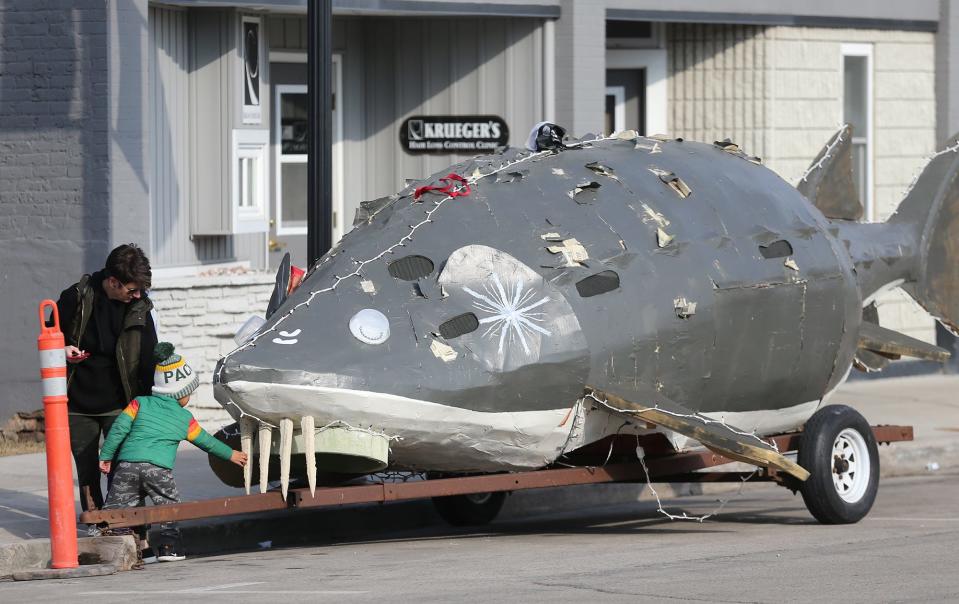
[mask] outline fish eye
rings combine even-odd
[[[388,318],[380,311],[368,308],[359,311],[352,317],[349,323],[349,327],[351,332],[356,338],[362,342],[373,345],[378,345],[383,343],[390,337],[390,327]]]

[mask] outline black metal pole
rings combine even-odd
[[[332,55],[331,43],[332,0],[309,0],[307,16],[308,36],[308,69],[309,129],[307,209],[307,253],[310,266],[331,248],[332,212]]]

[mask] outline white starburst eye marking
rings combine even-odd
[[[524,291],[525,283],[522,278],[504,287],[498,275],[493,273],[489,281],[484,284],[485,294],[478,293],[467,287],[463,287],[464,292],[476,299],[473,303],[475,308],[491,315],[480,319],[478,323],[490,325],[482,336],[499,337],[499,353],[503,352],[505,343],[519,340],[526,354],[531,354],[527,338],[536,333],[551,337],[551,332],[537,324],[545,321],[545,313],[532,311],[550,301],[549,296],[544,296],[535,302],[530,302],[538,295],[533,288]]]
[[[349,323],[350,332],[359,340],[372,345],[376,345],[384,343],[390,337],[390,327],[388,318],[378,310],[372,309],[362,309],[355,314],[351,319]]]

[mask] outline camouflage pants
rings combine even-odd
[[[123,462],[117,464],[111,486],[103,509],[144,506],[147,495],[154,505],[180,503],[180,497],[174,481],[172,470],[146,462]],[[174,521],[160,524],[159,536],[161,541],[179,543],[180,538],[179,532]]]

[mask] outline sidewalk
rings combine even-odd
[[[859,410],[871,424],[905,424],[915,426],[915,441],[898,443],[879,449],[883,476],[927,473],[932,471],[955,472],[959,464],[959,376],[928,376],[852,382],[839,389],[828,402],[847,404]],[[45,461],[43,453],[0,458],[0,545],[48,536]],[[519,493],[509,498],[503,516],[520,516],[549,507],[555,510],[574,506],[612,504],[637,499],[644,488],[638,485],[605,485],[600,486],[548,489]],[[406,529],[438,521],[428,502],[411,502],[387,506],[351,507],[311,515],[311,523],[319,522],[333,533],[348,530],[346,524],[357,523],[371,529],[382,523],[385,527],[399,523]],[[176,462],[175,477],[184,501],[242,494],[242,490],[222,485],[209,468],[205,454],[185,443]],[[245,533],[244,544],[257,543],[256,539],[267,539],[271,533],[246,516],[215,521],[185,523],[197,537],[209,537],[227,548],[227,536]],[[656,486],[662,495],[677,494],[664,487]],[[928,470],[929,464],[938,464],[938,470]],[[204,549],[191,544],[193,551]],[[286,521],[278,519],[279,524],[285,526]]]

